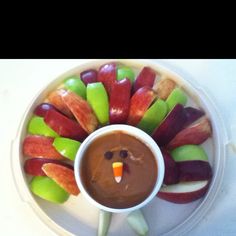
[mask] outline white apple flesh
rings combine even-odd
[[[209,180],[205,180],[203,181],[185,182],[181,182],[177,184],[165,186],[162,187],[158,193],[157,196],[162,199],[175,203],[188,203],[196,200],[204,196],[208,189],[210,182]]]

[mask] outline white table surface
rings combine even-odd
[[[22,202],[14,185],[10,165],[10,141],[14,138],[21,118],[29,102],[41,88],[54,78],[68,70],[84,62],[84,60],[0,60],[0,139],[1,154],[0,177],[1,188],[0,201],[0,235],[6,235],[31,236],[54,235],[36,216],[26,204]],[[194,78],[202,87],[206,89],[215,102],[220,111],[229,132],[232,125],[236,125],[236,60],[155,60],[165,65],[167,64],[178,71],[182,72]],[[207,214],[195,228],[191,232],[191,236],[200,235],[236,235],[236,160],[234,151],[229,148],[226,161],[225,173],[222,188],[218,195],[212,207]],[[236,133],[236,128],[233,133]]]

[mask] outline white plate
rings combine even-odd
[[[201,87],[194,82],[180,76],[159,64],[146,60],[115,60],[134,68],[137,73],[143,66],[150,66],[161,74],[162,77],[169,77],[175,80],[188,94],[193,99],[188,99],[188,105],[194,104],[203,108],[206,112],[211,121],[213,129],[213,137],[209,139],[202,145],[208,153],[210,163],[213,169],[213,178],[209,189],[206,196],[194,202],[186,204],[175,204],[156,198],[149,204],[142,209],[150,228],[149,235],[182,235],[187,232],[200,221],[212,204],[221,186],[223,176],[225,160],[225,147],[228,142],[223,123],[219,114],[213,103]],[[96,60],[73,69],[60,76],[48,84],[32,101],[24,115],[18,131],[17,136],[12,145],[12,169],[16,186],[23,201],[27,202],[41,220],[53,231],[60,235],[96,235],[98,220],[98,210],[88,203],[81,194],[77,197],[71,196],[67,202],[62,205],[57,205],[43,200],[35,196],[29,191],[28,184],[28,177],[24,174],[23,167],[22,142],[26,134],[26,128],[35,106],[44,100],[48,93],[60,84],[64,78],[75,73],[78,73],[86,69],[93,68],[97,68],[101,65],[112,60]],[[115,214],[112,219],[111,225],[109,231],[109,235],[113,236],[124,235],[135,235],[126,222],[126,214]]]

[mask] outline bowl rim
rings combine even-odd
[[[130,212],[138,209],[143,207],[151,201],[155,197],[162,185],[164,177],[165,169],[163,157],[159,147],[154,140],[150,136],[140,129],[129,125],[121,124],[112,124],[114,125],[109,125],[98,129],[89,135],[82,143],[76,155],[74,166],[74,172],[76,181],[79,188],[81,192],[89,202],[98,208],[102,210],[114,213],[119,213]],[[156,180],[153,189],[147,197],[140,203],[131,207],[125,208],[114,208],[103,205],[94,199],[86,190],[82,182],[80,172],[81,164],[83,159],[83,155],[86,150],[91,143],[96,139],[100,137],[116,131],[121,131],[134,137],[138,139],[146,145],[152,152],[157,163],[158,172]]]

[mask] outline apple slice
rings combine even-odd
[[[87,101],[86,101],[81,97],[72,92],[68,91],[67,91],[62,95],[62,99],[73,114],[79,123],[86,132],[90,134],[91,133],[95,130],[98,124],[98,122],[96,117],[92,109]]]
[[[75,157],[78,150],[80,146],[80,142],[71,139],[59,137],[54,139],[53,145],[58,152],[63,156],[73,161],[75,160]]]
[[[163,146],[169,143],[175,136],[183,127],[185,124],[186,120],[186,116],[184,111],[184,107],[180,104],[177,104],[169,113],[159,126],[157,129],[155,129],[152,135],[153,139],[157,142],[158,145]]]
[[[34,135],[29,135],[24,139],[23,146],[23,154],[30,157],[46,158],[51,159],[64,159],[62,155],[58,152],[56,150],[52,145],[54,139],[52,138],[42,136]]]
[[[64,84],[65,88],[75,93],[85,99],[86,99],[86,87],[82,80],[81,80],[79,76],[73,75],[75,76],[72,76],[68,78],[64,81]]]
[[[112,217],[112,213],[107,211],[101,210],[99,212],[99,221],[97,233],[97,236],[106,236],[108,232]]]
[[[83,81],[86,86],[90,83],[94,83],[97,82],[97,71],[92,69],[88,70],[87,70],[80,73],[80,77],[82,81]]]
[[[147,87],[143,87],[141,88],[135,92],[131,98],[130,105],[129,113],[127,123],[134,126],[138,124],[141,120],[147,110],[154,100],[156,96],[154,92],[151,88]]]
[[[54,110],[49,110],[46,114],[44,118],[45,123],[54,130],[61,136],[74,139],[79,141],[83,141],[88,135],[83,129],[76,121],[72,120],[60,113]]]
[[[111,63],[103,65],[99,68],[97,80],[98,82],[102,82],[104,86],[105,87],[108,94],[110,95],[111,90],[116,80],[116,63]]]
[[[166,100],[171,93],[174,89],[176,86],[176,82],[172,80],[167,78],[157,82],[153,87],[154,91],[156,91],[159,98],[165,100]]]
[[[171,141],[168,145],[167,144],[168,149],[174,149],[174,148],[188,144],[200,144],[202,143],[210,137],[212,132],[211,127],[210,121],[205,117],[203,117],[196,123],[187,127],[179,132]]]
[[[129,113],[130,101],[131,87],[131,83],[129,79],[122,79],[124,80],[117,81],[114,83],[110,96],[110,109],[109,114],[110,120],[110,124],[119,124],[126,123]]]
[[[61,165],[56,164],[52,163],[47,163],[42,166],[42,169],[48,177],[52,178],[56,183],[66,191],[71,194],[77,196],[80,192],[77,186],[76,181],[74,175],[74,171],[68,168]]]
[[[151,135],[156,127],[158,127],[162,120],[163,120],[167,113],[167,106],[165,102],[163,100],[159,99],[152,104],[150,108],[146,111],[143,117],[139,123],[138,122],[138,127],[143,130],[147,133]]]
[[[46,103],[42,103],[38,105],[34,110],[34,114],[37,116],[41,117],[45,117],[45,116],[47,112],[48,111],[54,109],[52,110],[57,110],[52,104]]]
[[[49,137],[58,137],[59,135],[44,122],[44,118],[35,116],[36,117],[31,118],[31,119],[28,126],[28,131],[30,134],[37,135],[41,135]]]
[[[106,90],[101,82],[98,82],[94,83],[88,84],[87,89],[87,100],[90,105],[92,108],[98,119],[100,124],[104,125],[108,123],[109,119],[109,105],[108,96]]]
[[[183,91],[179,88],[175,88],[170,94],[166,100],[166,102],[168,106],[170,112],[175,106],[175,105],[180,104],[182,104],[184,106],[187,102],[187,97]]]
[[[209,162],[196,160],[192,161],[186,161],[176,162],[177,165],[179,170],[179,181],[182,182],[194,181],[207,180],[211,179],[212,175],[212,170],[210,165]]]
[[[165,168],[164,183],[164,184],[168,185],[175,184],[179,182],[179,171],[178,167],[176,163],[171,156],[171,154],[166,150],[162,148],[161,151],[163,156]]]
[[[137,77],[134,83],[134,92],[135,92],[139,89],[145,86],[152,88],[156,77],[156,73],[152,68],[148,67],[143,67],[143,68]]]
[[[208,189],[210,181],[206,180],[202,181],[184,182],[183,182],[173,185],[163,186],[160,190],[157,195],[160,198],[171,202],[176,203],[182,204],[191,202],[196,200],[204,196],[206,193]]]
[[[204,115],[205,113],[205,112],[196,108],[190,107],[185,107],[184,109],[186,114],[187,120],[185,124],[185,127],[194,122]]]
[[[186,161],[195,160],[208,161],[208,157],[205,151],[201,146],[195,145],[183,145],[183,146],[175,148],[175,149],[171,151],[171,154],[173,158],[176,162]]]
[[[55,106],[58,110],[67,116],[71,118],[73,117],[73,115],[65,103],[62,99],[62,95],[67,91],[64,89],[58,89],[54,91],[53,91],[49,94],[47,98],[49,102],[50,103]]]
[[[62,188],[57,184],[50,178],[46,176],[34,176],[30,183],[30,188],[33,193],[43,199],[54,203],[63,203],[69,198],[69,194]]]
[[[130,226],[138,235],[143,236],[147,235],[149,230],[149,228],[145,218],[140,208],[129,213],[127,217],[127,221]]]
[[[117,69],[117,80],[129,79],[132,85],[133,81],[134,83],[135,78],[135,74],[133,70],[129,67],[125,66],[119,66]]]
[[[24,165],[24,169],[25,173],[30,174],[28,175],[39,176],[46,176],[42,169],[42,166],[47,163],[52,163],[61,165],[69,168],[73,170],[73,166],[72,166],[61,161],[51,159],[41,158],[33,158],[25,161]]]

